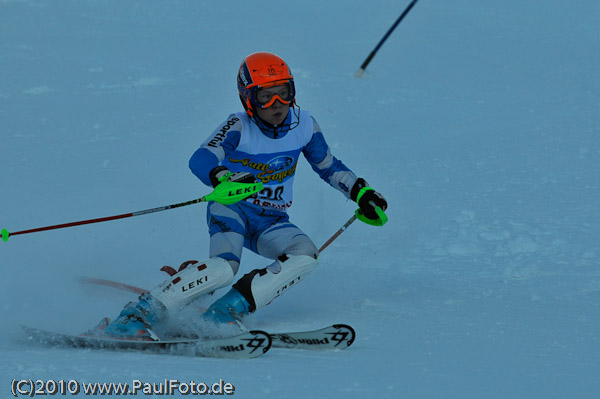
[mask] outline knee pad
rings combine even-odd
[[[317,262],[315,258],[307,255],[282,255],[271,265],[262,269],[257,269],[243,276],[233,287],[237,290],[245,297],[249,304],[249,312],[251,313],[258,309],[267,305],[276,298],[291,287],[296,285],[317,266]]]
[[[273,259],[277,257],[281,254],[292,255],[304,255],[318,257],[318,251],[311,239],[296,226],[288,223],[284,223],[275,225],[260,235],[257,244],[257,251],[259,255]]]
[[[199,297],[212,292],[217,289],[230,284],[233,280],[234,276],[232,268],[228,261],[221,258],[211,258],[211,259],[188,266],[184,269],[178,272],[149,292],[150,296],[164,305],[169,313],[180,309]]]

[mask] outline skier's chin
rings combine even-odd
[[[270,122],[274,125],[279,125],[284,122],[287,115],[287,113],[285,113],[282,111],[274,114],[272,119],[273,121],[274,122]]]

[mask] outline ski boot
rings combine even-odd
[[[111,323],[108,318],[102,319],[98,325],[84,334],[88,336],[106,337],[110,338],[147,341],[158,341],[159,338],[152,328],[152,325],[160,320],[160,315],[164,313],[164,305],[155,300],[148,294],[143,294],[137,303],[133,302],[128,303],[116,319]]]
[[[244,330],[246,329],[241,320],[244,315],[249,313],[249,303],[241,293],[234,288],[232,288],[229,292],[212,304],[203,315],[203,319],[208,322],[216,324],[224,324],[235,325]]]

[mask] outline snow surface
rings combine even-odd
[[[597,398],[600,391],[600,138],[600,4],[597,0],[492,2],[469,0],[419,2],[381,49],[360,80],[352,75],[409,1],[305,1],[297,3],[264,1],[54,1],[0,0],[0,205],[0,227],[13,231],[140,210],[193,199],[209,192],[187,169],[188,156],[229,113],[240,110],[234,79],[242,57],[259,49],[278,53],[290,63],[296,78],[298,104],[316,116],[335,155],[388,197],[390,223],[379,229],[356,222],[320,256],[320,267],[303,284],[247,320],[250,327],[276,331],[315,328],[338,322],[350,323],[358,332],[352,348],[336,353],[276,350],[257,360],[239,361],[34,347],[24,343],[19,324],[73,332],[84,331],[106,315],[114,317],[133,294],[78,283],[80,276],[104,277],[150,288],[164,279],[160,266],[206,257],[208,240],[203,204],[120,221],[13,237],[0,245],[2,330],[0,334],[0,396],[8,397],[12,379],[76,379],[82,382],[159,382],[166,378],[210,383],[222,379],[235,385],[235,398]],[[297,174],[293,219],[320,245],[350,217],[356,206],[321,181],[303,160]],[[262,259],[246,251],[241,272],[266,265]]]

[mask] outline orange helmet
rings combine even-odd
[[[237,80],[238,91],[243,105],[250,118],[254,113],[254,107],[265,108],[269,108],[277,99],[284,104],[294,105],[295,89],[293,77],[290,69],[283,59],[274,54],[266,52],[258,52],[245,57],[239,69]],[[257,96],[261,89],[282,85],[288,90],[282,90],[275,94],[266,98]]]

